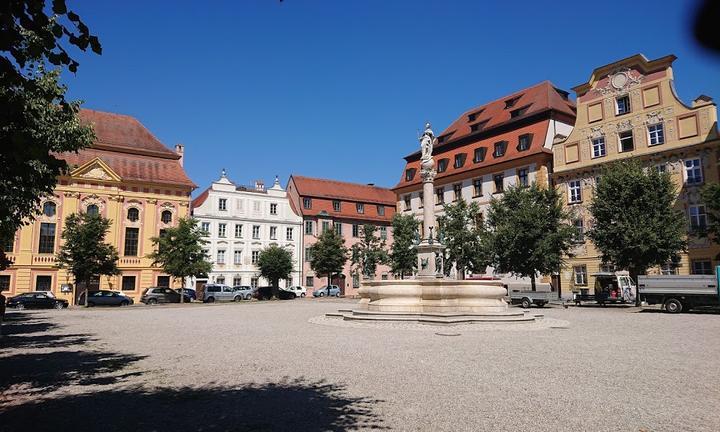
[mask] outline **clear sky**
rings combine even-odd
[[[417,131],[429,120],[438,134],[465,110],[547,79],[564,90],[587,81],[593,68],[641,52],[651,59],[675,53],[675,78],[679,95],[686,103],[702,93],[720,100],[720,58],[701,49],[691,37],[691,19],[696,0],[514,1],[459,1],[335,0],[141,1],[137,0],[109,1],[67,0],[102,41],[103,55],[78,55],[81,65],[77,75],[66,75],[70,98],[84,99],[84,107],[134,115],[166,145],[186,144],[186,170],[202,191],[225,167],[232,180],[243,185],[261,177],[268,183],[278,174],[284,186],[291,173],[393,187],[401,177],[405,155],[417,150]]]

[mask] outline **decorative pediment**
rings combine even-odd
[[[650,125],[661,123],[663,120],[663,115],[661,111],[654,111],[647,114],[647,118],[646,123]]]
[[[122,180],[120,176],[113,171],[101,158],[95,158],[71,171],[70,175],[75,178],[88,179],[107,181],[119,182]]]
[[[602,137],[604,134],[602,126],[599,126],[595,127],[591,127],[588,132],[588,138],[592,140],[592,139],[596,139]]]

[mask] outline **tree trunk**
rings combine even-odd
[[[332,273],[328,273],[327,293],[328,297],[330,296],[330,291],[331,283]]]
[[[88,307],[89,287],[90,280],[88,279],[87,279],[84,284],[84,295],[85,293],[84,302],[84,307]]]
[[[531,291],[536,291],[536,280],[534,272],[531,276]]]
[[[184,281],[182,277],[181,279],[182,283],[181,281],[180,294],[180,304],[183,304],[184,302]],[[173,277],[173,283],[177,280],[175,279],[177,278]]]

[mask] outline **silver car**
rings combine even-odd
[[[336,285],[330,285],[330,287],[328,291],[328,286],[324,286],[314,291],[313,292],[313,297],[319,297],[330,296],[339,297],[340,295],[340,290],[338,286]]]
[[[209,303],[218,302],[239,301],[244,298],[241,294],[237,293],[234,288],[227,285],[215,284],[206,284],[203,293],[203,302]]]
[[[235,291],[236,295],[240,295],[241,299],[248,300],[252,299],[252,287],[250,286],[234,286],[233,288]]]

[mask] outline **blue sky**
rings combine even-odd
[[[651,59],[672,53],[678,56],[674,69],[678,93],[687,103],[701,93],[720,99],[720,58],[700,49],[690,35],[694,0],[581,2],[575,1],[368,1],[254,0],[228,1],[145,1],[99,2],[87,0],[67,0],[102,41],[103,55],[81,54],[78,74],[65,76],[71,98],[85,100],[85,107],[137,116],[166,146],[182,143],[186,146],[186,169],[201,191],[225,169],[237,183],[250,183],[258,177],[270,182],[277,173],[284,184],[291,173],[392,187],[400,179],[404,163],[402,157],[418,148],[416,135],[425,121],[431,121],[437,134],[465,110],[547,79],[566,90],[587,80],[593,68],[641,51]]]

